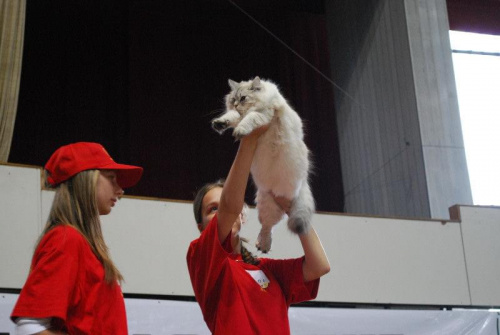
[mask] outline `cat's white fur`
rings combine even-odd
[[[239,83],[229,80],[231,91],[226,97],[226,112],[212,121],[212,127],[220,133],[229,128],[233,128],[233,136],[238,139],[249,134],[255,129],[269,123],[269,129],[259,138],[251,169],[251,174],[257,189],[256,200],[259,219],[262,227],[256,242],[257,248],[265,253],[269,251],[271,247],[272,228],[280,221],[285,213],[273,198],[273,195],[293,200],[288,219],[288,227],[293,233],[302,234],[308,230],[315,207],[308,180],[310,166],[309,151],[303,140],[303,128],[302,121],[296,112],[291,108],[274,83],[256,77],[252,80]]]

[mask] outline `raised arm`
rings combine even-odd
[[[303,263],[303,271],[304,281],[309,281],[314,280],[326,274],[330,271],[330,265],[327,257],[323,247],[319,238],[316,232],[312,226],[308,232],[300,235],[299,236],[304,252],[305,259]]]
[[[267,130],[267,127],[262,127],[255,130],[250,134],[241,139],[239,148],[228,175],[225,182],[222,192],[218,210],[218,235],[221,242],[227,237],[234,223],[242,211],[244,203],[244,198],[252,161],[256,150],[258,138]]]
[[[299,236],[303,249],[305,259],[303,263],[303,271],[304,281],[309,281],[314,280],[326,274],[330,271],[330,265],[324,249],[318,236],[313,227],[311,227],[308,232],[300,235]],[[275,201],[288,213],[291,206],[291,201],[282,197],[274,197]]]

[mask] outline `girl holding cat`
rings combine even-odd
[[[45,166],[46,182],[49,187],[55,188],[55,195],[47,223],[36,246],[29,275],[10,318],[16,323],[16,334],[127,334],[127,323],[123,296],[119,283],[123,279],[121,274],[111,259],[101,231],[100,215],[107,215],[123,193],[123,188],[135,185],[141,177],[143,171],[141,167],[119,164],[114,161],[99,143],[80,142],[61,147],[51,157]]]
[[[290,334],[288,315],[289,304],[315,299],[319,286],[319,278],[329,272],[330,267],[326,254],[313,227],[299,236],[305,255],[299,259],[276,260],[266,258],[258,259],[249,256],[242,244],[239,236],[242,220],[242,211],[244,207],[244,196],[252,162],[259,137],[266,131],[268,127],[261,127],[241,139],[239,148],[225,183],[207,185],[198,192],[194,204],[195,217],[201,234],[199,238],[191,243],[187,255],[187,261],[191,282],[206,323],[211,332],[215,334]],[[291,201],[280,198],[274,198],[285,210],[290,208]]]

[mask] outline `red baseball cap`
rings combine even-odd
[[[85,142],[79,142],[60,147],[54,152],[44,167],[49,172],[48,181],[53,187],[65,181],[82,171],[95,169],[102,170],[115,170],[117,174],[117,182],[123,188],[134,186],[141,178],[143,171],[142,167],[120,164],[116,163],[110,156],[103,146],[97,143]]]

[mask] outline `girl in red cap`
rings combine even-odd
[[[16,325],[17,334],[127,334],[127,325],[124,301],[119,283],[123,278],[110,257],[101,229],[100,215],[107,215],[123,193],[123,188],[132,186],[138,182],[144,170],[140,167],[120,164],[115,162],[101,145],[96,143],[80,142],[61,147],[51,157],[45,166],[46,184],[56,190],[52,206],[47,223],[37,243],[33,257],[30,272],[11,316]]]
[[[244,195],[258,138],[267,128],[260,128],[241,139],[240,145],[226,181],[206,185],[198,192],[194,202],[194,214],[201,234],[199,238],[191,243],[187,255],[188,268],[194,292],[208,327],[213,334],[290,334],[288,315],[288,308],[291,304],[316,298],[319,286],[319,278],[330,271],[330,265],[314,227],[299,236],[305,255],[299,259],[276,260],[266,258],[256,259],[241,245],[239,233],[243,219]],[[274,198],[286,212],[290,207],[290,200],[279,198]]]

